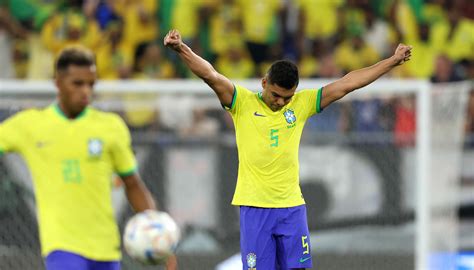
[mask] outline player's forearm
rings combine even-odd
[[[124,178],[125,185],[125,189],[126,195],[130,204],[134,210],[134,211],[139,212],[149,209],[156,209],[156,205],[154,200],[151,194],[144,184],[141,180],[137,181],[137,180],[130,181]]]
[[[181,58],[192,72],[197,76],[203,80],[208,83],[212,83],[212,78],[215,78],[217,73],[213,66],[207,61],[198,55],[193,52],[186,44],[182,43],[181,44],[178,51],[177,51]]]
[[[361,88],[373,82],[388,72],[397,65],[397,61],[394,57],[390,57],[379,62],[369,67],[368,67],[353,71],[345,75],[345,76],[341,79],[347,83],[348,92]]]

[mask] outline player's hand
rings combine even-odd
[[[411,54],[412,46],[406,45],[400,43],[396,49],[394,54],[393,57],[395,59],[396,65],[400,65],[404,63],[405,62],[410,60]]]
[[[182,39],[180,34],[178,30],[172,29],[174,30],[170,30],[164,39],[164,45],[174,50],[179,52],[182,44]]]

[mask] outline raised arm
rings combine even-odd
[[[230,80],[216,71],[210,63],[192,51],[187,45],[183,43],[180,35],[177,30],[170,30],[164,39],[164,45],[176,51],[193,73],[209,85],[217,95],[221,103],[226,106],[230,106],[232,102],[234,91],[234,87]]]
[[[383,60],[371,66],[350,72],[340,79],[325,86],[323,90],[321,104],[321,108],[325,108],[333,102],[343,97],[349,93],[355,90],[365,86],[373,82],[396,66],[400,65],[409,60],[411,56],[411,51],[412,47],[400,43],[391,57]]]

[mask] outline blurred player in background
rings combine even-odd
[[[57,102],[43,110],[31,109],[18,113],[0,124],[0,154],[12,152],[19,153],[27,163],[32,175],[36,197],[40,240],[47,270],[120,270],[121,251],[119,230],[114,217],[111,198],[112,178],[114,173],[118,174],[124,182],[125,190],[128,200],[135,211],[139,212],[148,209],[156,209],[154,199],[138,175],[136,161],[131,148],[131,139],[128,129],[120,117],[114,114],[102,112],[89,107],[96,78],[95,56],[87,49],[80,47],[68,47],[61,52],[56,62],[55,83],[58,90]],[[176,269],[176,259],[173,257],[168,264],[168,269]]]
[[[235,85],[227,78],[216,71],[211,64],[193,52],[182,40],[178,30],[171,30],[164,39],[164,44],[177,52],[193,73],[202,79],[212,88],[225,108],[232,116],[235,126],[239,160],[238,180],[232,204],[240,207],[241,252],[244,269],[303,269],[312,267],[311,253],[305,203],[299,184],[299,171],[298,152],[301,135],[306,120],[311,116],[320,112],[332,103],[353,91],[371,83],[395,67],[409,60],[411,55],[411,47],[400,44],[392,56],[369,67],[351,72],[336,81],[318,89],[306,89],[295,93],[299,80],[298,69],[293,63],[283,60],[273,63],[261,82],[262,92],[255,93],[239,85]]]

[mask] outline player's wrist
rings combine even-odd
[[[387,59],[390,66],[393,67],[394,67],[400,64],[401,60],[399,59],[398,58],[396,55],[392,55],[391,57]]]
[[[185,44],[182,42],[181,42],[174,47],[173,48],[176,52],[181,53],[183,52],[185,48]]]

